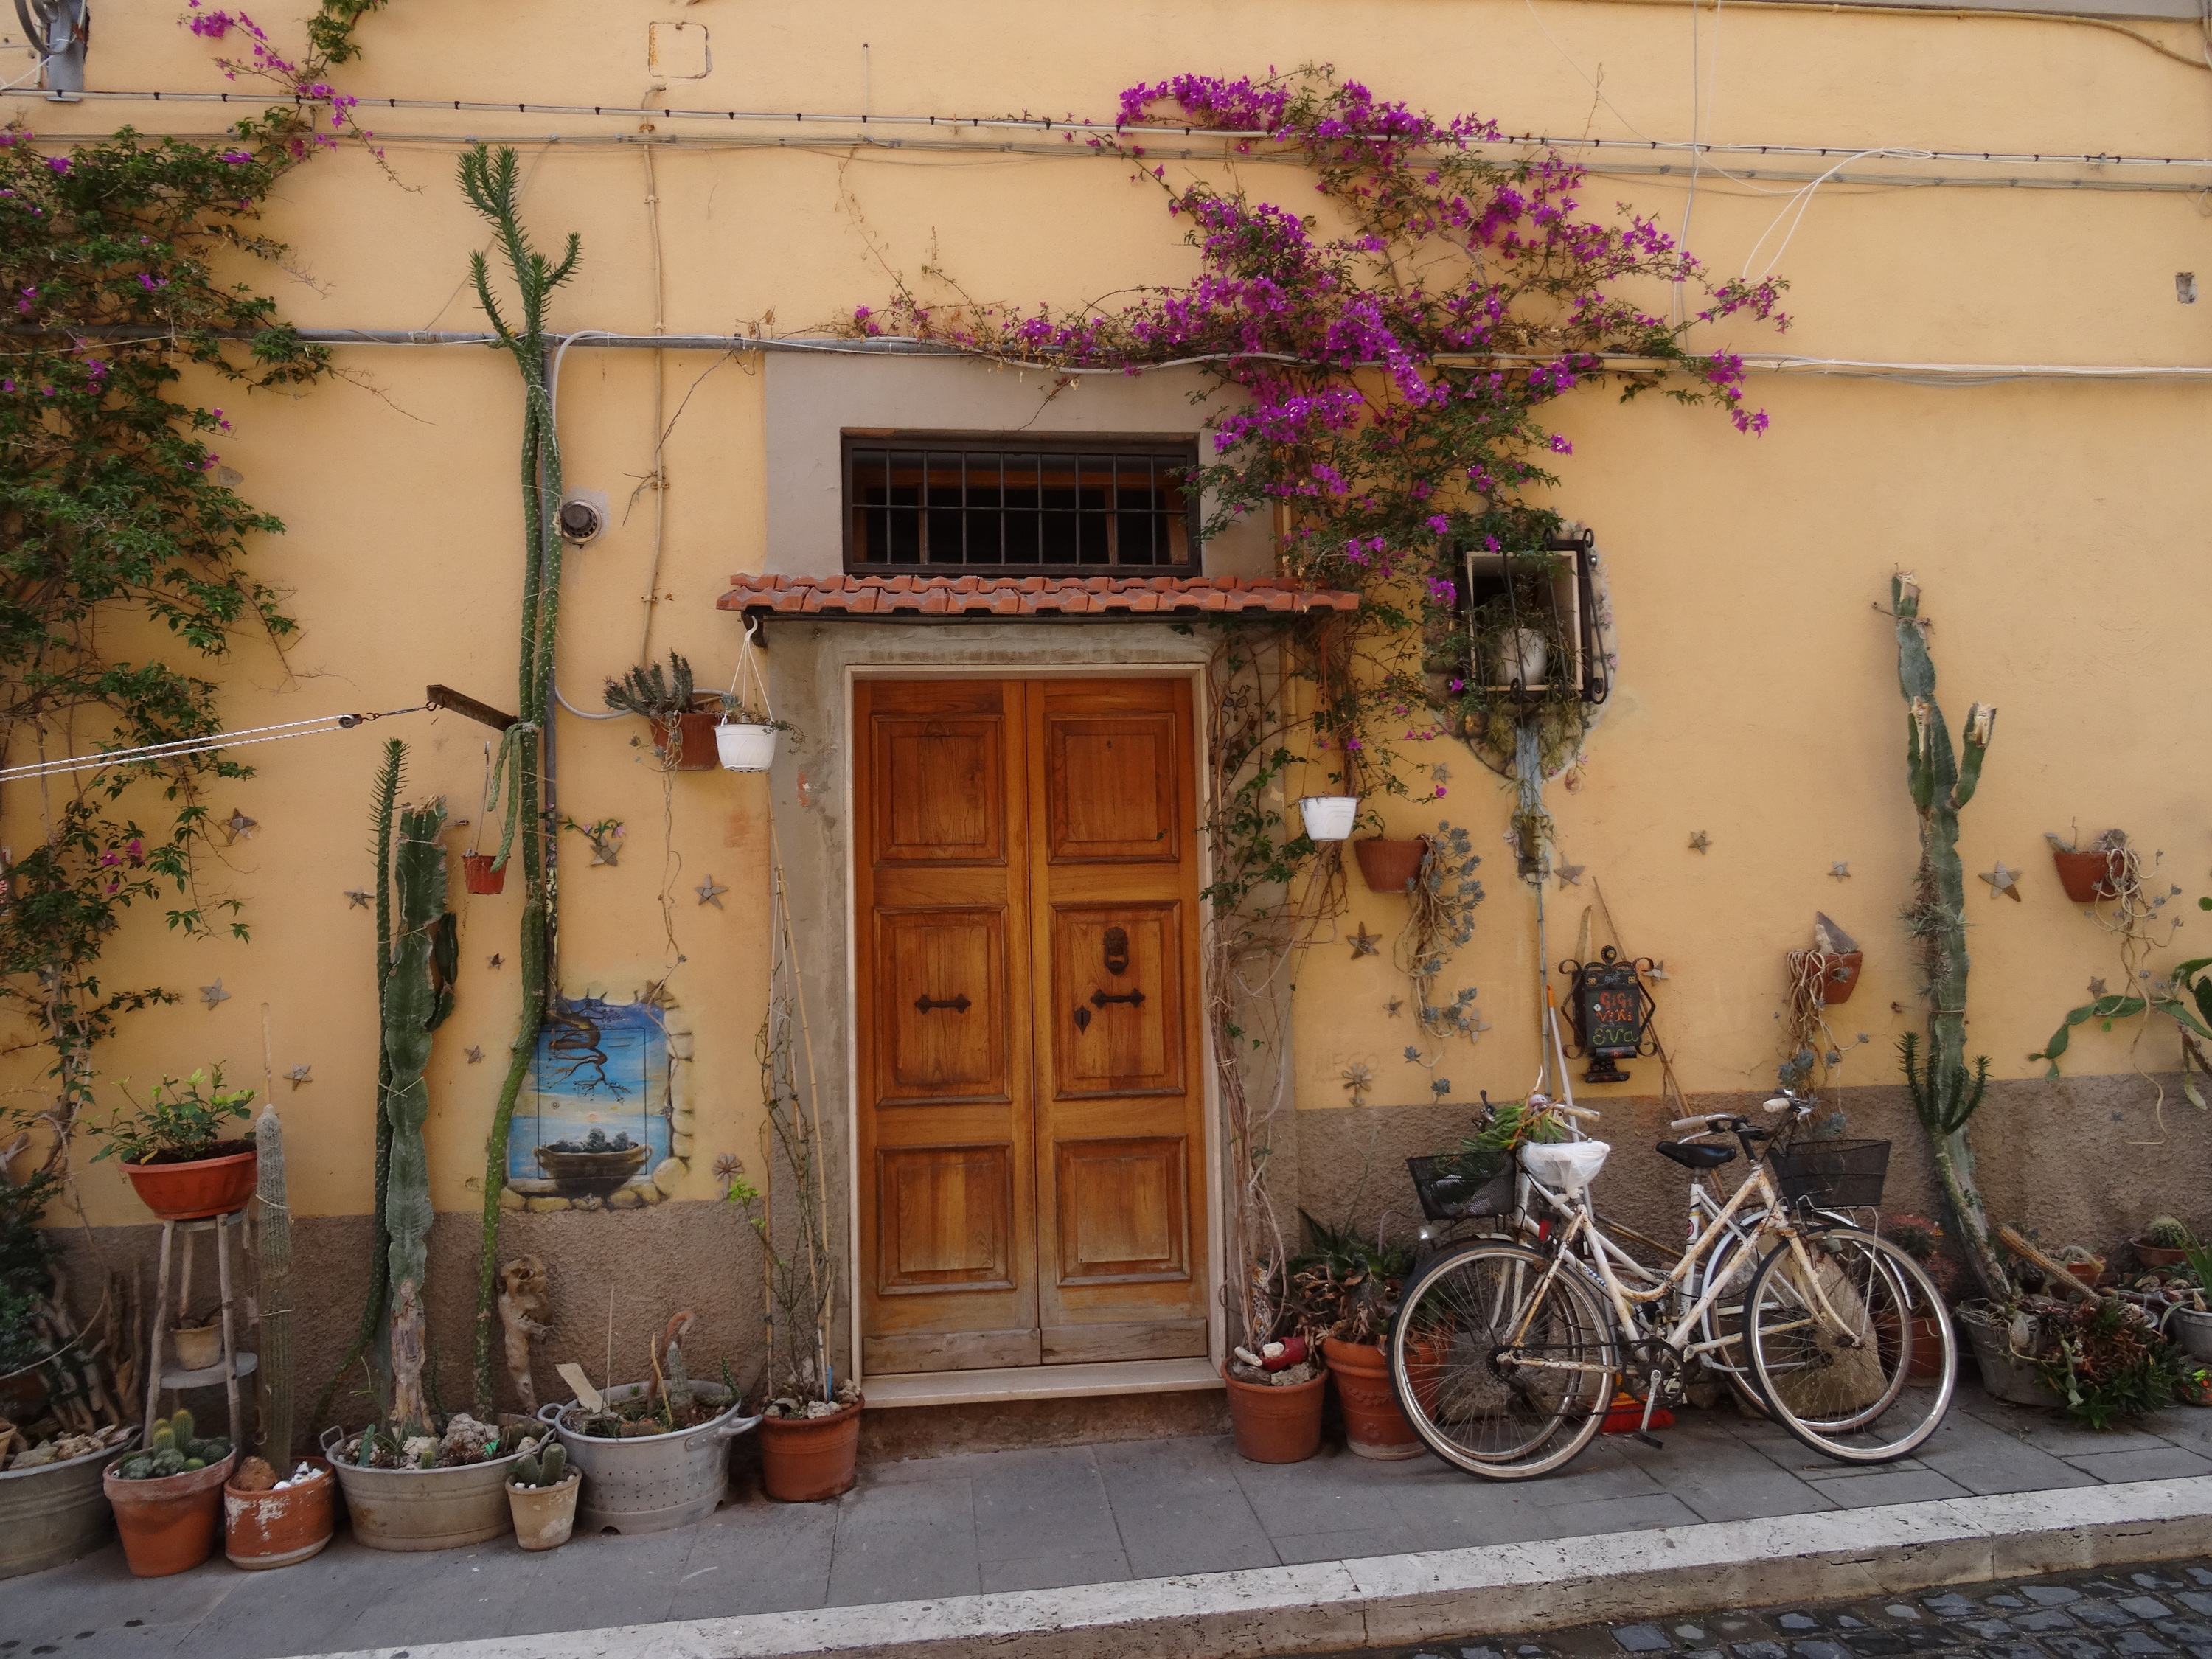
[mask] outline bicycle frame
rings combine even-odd
[[[1525,1185],[1567,1220],[1565,1231],[1554,1240],[1552,1260],[1529,1297],[1522,1324],[1512,1333],[1509,1347],[1518,1347],[1549,1284],[1571,1260],[1595,1274],[1606,1292],[1620,1334],[1631,1337],[1636,1330],[1635,1306],[1654,1303],[1677,1291],[1725,1232],[1742,1239],[1747,1249],[1771,1233],[1787,1244],[1817,1305],[1808,1313],[1848,1334],[1853,1328],[1832,1306],[1805,1244],[1761,1161],[1729,1198],[1717,1207],[1699,1182],[1692,1181],[1692,1219],[1701,1206],[1714,1211],[1712,1218],[1663,1277],[1631,1261],[1596,1227],[1587,1194],[1558,1194],[1523,1172]],[[1741,1333],[1695,1343],[1685,1340],[1729,1288],[1725,1279],[1712,1279],[1660,1339],[1682,1358],[1699,1358],[1741,1341]],[[1597,1373],[1614,1368],[1585,1362],[1514,1356],[1501,1361],[1516,1367]],[[1648,1289],[1624,1286],[1612,1265],[1616,1256],[1649,1282]],[[1756,1221],[1747,1233],[1734,1221],[1753,1196],[1763,1200]],[[1591,1242],[1578,1256],[1572,1247],[1586,1237]]]

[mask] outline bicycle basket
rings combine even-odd
[[[1503,1158],[1494,1172],[1485,1174],[1462,1154],[1442,1154],[1408,1158],[1407,1164],[1425,1218],[1439,1222],[1509,1214],[1515,1206],[1516,1164],[1512,1158]]]
[[[1785,1200],[1808,1202],[1818,1207],[1841,1209],[1880,1206],[1892,1143],[1887,1140],[1833,1139],[1801,1143],[1771,1152],[1768,1165]]]

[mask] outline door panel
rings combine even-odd
[[[1047,763],[1050,858],[1056,861],[1178,861],[1181,839],[1174,769],[1182,749],[1170,712],[1103,717],[1062,712],[1047,715],[1042,744]]]
[[[925,1101],[1009,1101],[1005,909],[931,909],[904,911],[879,909],[877,915],[877,957],[884,977],[878,1006],[886,1066],[880,1106]]]
[[[856,1273],[862,1315],[864,1370],[883,1372],[1038,1363],[1041,1347],[1036,1301],[1034,1089],[1024,706],[1018,683],[864,683],[855,690],[854,731],[867,749],[855,769],[855,881],[861,960],[857,965],[860,1249]]]
[[[1185,1085],[1180,904],[1168,903],[1138,907],[1054,907],[1054,970],[1052,1004],[1058,1029],[1050,1045],[1058,1097],[1141,1093],[1182,1093]]]
[[[1189,685],[1184,680],[863,682],[855,690],[858,898],[862,1363],[874,1373],[1200,1356],[1207,1352],[1205,1149],[1195,1008],[1197,882]]]

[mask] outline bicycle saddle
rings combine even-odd
[[[1690,1170],[1708,1170],[1717,1168],[1735,1159],[1737,1153],[1734,1148],[1713,1143],[1685,1144],[1662,1140],[1655,1149],[1662,1155]]]

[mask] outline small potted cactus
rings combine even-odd
[[[2174,1216],[2160,1215],[2152,1218],[2141,1235],[2131,1241],[2131,1248],[2142,1265],[2148,1269],[2163,1269],[2182,1265],[2193,1238],[2188,1228]]]
[[[550,1550],[565,1543],[571,1536],[581,1481],[580,1471],[569,1466],[564,1448],[549,1437],[541,1451],[523,1455],[513,1467],[506,1489],[518,1542],[525,1551]]]
[[[659,662],[629,669],[622,679],[606,682],[604,699],[610,710],[641,715],[648,719],[653,746],[665,769],[675,770],[707,770],[717,765],[716,713],[722,702],[717,695],[696,691],[691,666],[679,653],[671,651],[666,672]]]
[[[198,1437],[191,1413],[181,1409],[168,1419],[157,1419],[149,1446],[118,1460],[105,1473],[103,1486],[115,1514],[129,1568],[136,1577],[161,1577],[185,1571],[209,1559],[222,1533],[222,1491],[236,1456],[226,1437]]]

